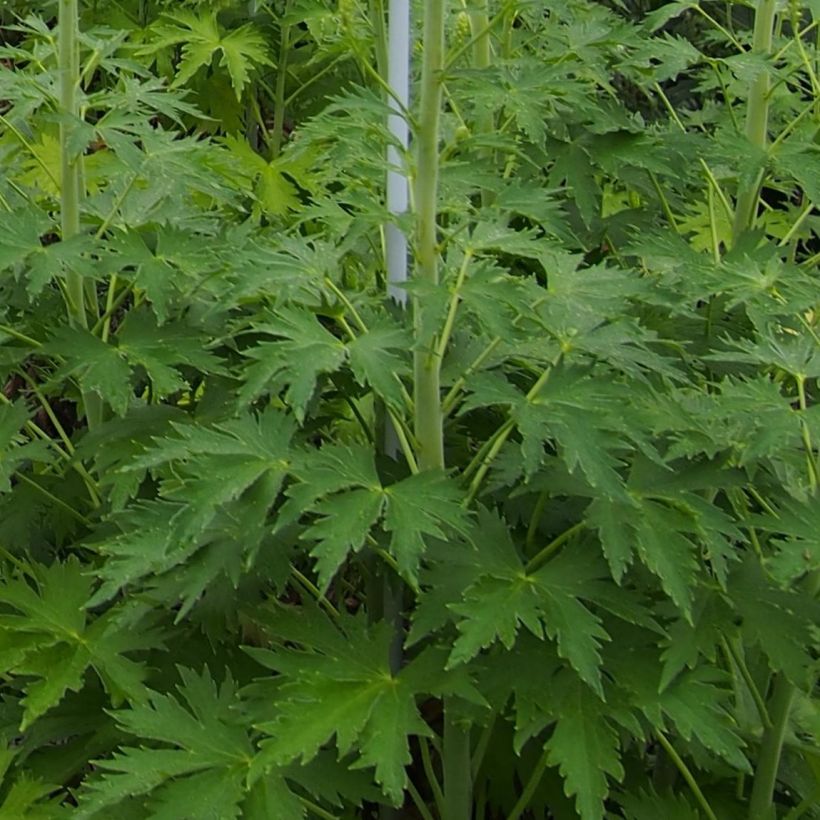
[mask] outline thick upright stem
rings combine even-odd
[[[765,150],[768,142],[769,96],[771,88],[769,70],[760,70],[752,80],[749,90],[745,131],[748,140],[759,149]],[[742,181],[739,188],[733,228],[733,239],[736,243],[742,233],[753,226],[756,216],[758,199],[764,171],[760,171],[753,179]],[[776,11],[776,0],[758,0],[756,11],[753,41],[753,53],[764,59],[771,55]]]
[[[774,816],[772,801],[791,709],[798,690],[796,686],[781,673],[775,676],[772,695],[767,708],[771,723],[764,731],[756,765],[748,815],[749,820],[762,820]],[[814,571],[803,580],[802,587],[811,597],[816,596],[820,590],[820,572]]]
[[[278,157],[281,152],[281,148],[284,136],[285,112],[285,97],[288,55],[290,47],[290,25],[283,22],[281,26],[280,37],[280,47],[278,59],[274,106],[274,122],[270,142],[270,148],[273,159]],[[290,4],[286,3],[285,10],[287,14]]]
[[[472,36],[477,39],[473,45],[472,56],[473,67],[478,70],[488,70],[492,63],[492,55],[490,29],[490,20],[488,8],[488,0],[472,0],[468,6],[470,23]],[[490,107],[482,104],[477,111],[474,125],[476,133],[480,135],[488,135],[494,131],[494,116]],[[483,206],[490,206],[495,198],[490,191],[483,190],[481,195]],[[494,153],[492,149],[486,149],[480,153],[489,159],[494,160]]]
[[[69,240],[78,234],[80,229],[80,166],[79,157],[71,155],[70,140],[73,124],[79,115],[77,94],[79,79],[79,63],[78,0],[59,0],[59,28],[58,35],[60,103],[62,119],[60,125],[61,195],[61,228],[63,241]],[[84,286],[82,276],[73,271],[68,271],[66,281],[69,318],[72,324],[87,328],[87,319],[85,311]]]
[[[442,99],[442,73],[444,62],[445,0],[429,0],[425,4],[423,39],[424,52],[421,79],[419,130],[417,136],[415,199],[417,211],[416,228],[416,280],[427,289],[434,289],[439,284],[437,233],[437,214],[439,159],[439,124]],[[435,331],[425,319],[426,313],[423,297],[414,299],[414,315],[416,342],[414,357],[415,395],[415,433],[419,448],[419,465],[421,469],[443,468],[444,464],[440,383],[440,361],[436,354]]]
[[[469,7],[469,14],[472,36],[476,38],[473,48],[473,66],[478,69],[485,69],[491,66],[490,20],[488,9],[488,0],[471,0]]]
[[[470,820],[472,813],[472,801],[471,749],[469,729],[458,725],[452,718],[452,708],[449,702],[445,702],[445,721],[443,743],[444,802],[442,816],[442,820]]]
[[[772,814],[772,800],[789,716],[795,693],[795,688],[783,675],[778,675],[774,684],[774,689],[769,708],[772,724],[763,734],[749,806],[749,820],[762,820]]]
[[[425,291],[431,291],[439,285],[437,229],[439,155],[439,130],[444,62],[446,0],[427,0],[424,5],[423,54],[415,176],[416,232],[416,257],[415,278]],[[421,469],[443,469],[444,461],[440,376],[441,362],[436,343],[437,329],[428,321],[423,296],[414,298],[415,349],[414,353],[415,401],[415,433],[419,449],[419,465]],[[443,820],[469,820],[472,812],[472,786],[469,731],[454,721],[452,701],[445,703],[445,720],[443,746],[444,794]]]
[[[60,111],[62,118],[60,124],[61,205],[61,232],[63,241],[68,241],[80,233],[80,204],[83,193],[81,155],[75,153],[70,144],[74,125],[80,116],[78,93],[80,80],[79,43],[79,15],[78,0],[59,0],[58,13],[58,55]],[[77,327],[88,328],[86,309],[88,291],[88,304],[94,307],[96,297],[92,281],[84,282],[82,275],[69,269],[66,274],[66,297],[68,317],[71,324]],[[93,428],[102,421],[102,401],[96,393],[83,391],[83,406],[88,426]]]

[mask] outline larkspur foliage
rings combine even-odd
[[[55,4],[13,1],[0,9],[0,559],[0,818],[366,818],[380,805],[455,820],[441,786],[453,725],[467,738],[470,765],[462,766],[475,817],[677,818],[818,817],[820,720],[817,700],[820,555],[820,352],[817,280],[820,178],[817,147],[817,2],[777,4],[773,48],[761,51],[747,4],[471,2],[449,8],[437,217],[441,283],[408,282],[418,315],[386,301],[382,239],[387,107],[379,79],[385,57],[382,2],[202,0],[82,4],[77,84],[82,120],[60,111]],[[429,362],[440,362],[445,469],[428,470],[414,427],[413,358],[421,339]],[[81,164],[81,231],[61,238],[61,157]],[[763,145],[746,124],[757,76],[769,79]],[[758,205],[747,224],[735,216],[749,190]],[[70,282],[83,289],[80,323]]]

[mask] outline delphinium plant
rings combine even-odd
[[[411,149],[396,148],[412,189],[412,212],[391,215],[384,202],[388,104],[382,3],[254,3],[186,3],[183,11],[158,3],[62,3],[6,24],[0,56],[0,290],[0,471],[0,663],[2,667],[0,816],[102,818],[371,818],[384,808],[416,818],[798,818],[818,815],[818,548],[817,25],[811,5],[655,3],[647,15],[582,0],[561,3],[434,0],[416,4]],[[392,223],[411,240],[406,309],[388,297],[383,236]],[[236,104],[222,121],[202,103],[227,81]]]

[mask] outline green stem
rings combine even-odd
[[[429,785],[432,792],[436,807],[439,814],[443,814],[444,800],[444,795],[437,775],[434,769],[428,743],[426,738],[420,736],[419,741],[423,768]]]
[[[669,741],[662,732],[658,731],[656,735],[662,747],[678,769],[709,820],[717,820],[717,816],[706,799],[695,778],[691,771]]]
[[[473,256],[473,250],[467,249],[464,256],[451,297],[444,328],[441,334],[437,348],[436,355],[439,361],[442,361],[444,356],[454,328],[461,293],[469,266]]]
[[[434,820],[433,816],[428,807],[427,807],[418,791],[412,782],[408,780],[407,789],[410,794],[419,814],[423,820]]]
[[[764,731],[756,767],[748,814],[749,820],[759,820],[769,816],[780,760],[781,754],[791,708],[796,692],[794,686],[782,674],[776,676],[773,693],[769,709],[772,725]]]
[[[570,527],[554,539],[534,556],[527,564],[525,568],[525,573],[529,575],[534,572],[554,554],[562,546],[576,534],[581,531],[586,527],[586,522],[581,521]]]
[[[751,81],[748,100],[745,132],[748,141],[761,150],[766,150],[768,138],[770,79],[768,69],[759,71]],[[755,221],[760,188],[763,180],[762,170],[752,179],[741,182],[733,223],[733,242],[737,242],[741,234],[751,228]],[[777,0],[758,0],[755,17],[752,53],[766,60],[771,55],[776,14]]]
[[[274,117],[273,132],[269,143],[272,156],[274,159],[280,155],[284,132],[285,109],[286,111],[285,97],[287,74],[287,62],[290,45],[290,25],[281,23],[280,46],[277,69],[274,104]],[[289,10],[290,3],[285,3],[285,15]]]
[[[0,324],[0,333],[3,333],[24,343],[32,347],[38,348],[42,346],[40,342],[22,333],[9,325]]]
[[[517,820],[527,808],[540,782],[547,767],[549,758],[549,751],[545,749],[535,766],[534,769],[514,807],[508,816],[506,820]]]
[[[429,0],[425,8],[423,42],[424,49],[421,80],[420,119],[417,137],[415,193],[416,215],[416,279],[433,290],[439,284],[437,226],[439,160],[439,126],[442,101],[442,85],[446,0]],[[415,349],[414,354],[414,377],[415,434],[419,447],[419,466],[423,469],[440,469],[444,467],[442,416],[440,389],[441,361],[435,351],[435,331],[426,323],[427,310],[422,300],[416,297],[414,304]]]
[[[468,378],[478,370],[478,369],[495,350],[502,341],[500,337],[495,337],[466,369],[449,390],[444,399],[442,405],[444,417],[446,418],[456,409],[461,391],[464,387]]]
[[[490,32],[492,27],[488,11],[488,0],[471,0],[468,13],[470,21],[473,47],[473,66],[477,69],[485,69],[491,67],[491,51]],[[491,109],[487,108],[485,113],[489,114]]]
[[[480,770],[494,730],[497,716],[493,715],[488,724],[482,732],[473,754],[471,762],[471,768],[473,779],[477,779]]]
[[[373,27],[375,56],[376,60],[376,69],[382,78],[387,78],[388,74],[388,34],[386,24],[385,5],[383,0],[370,0],[369,9],[369,15]]]
[[[78,0],[59,0],[58,11],[59,30],[58,35],[59,94],[61,118],[60,129],[60,156],[61,238],[65,242],[80,234],[80,203],[82,194],[81,171],[81,155],[73,156],[70,144],[75,122],[81,116],[77,94],[80,78],[79,49],[79,15]],[[87,329],[88,323],[86,312],[86,284],[81,274],[69,269],[66,274],[66,296],[69,321],[74,326]],[[89,429],[96,426],[102,421],[102,403],[100,397],[92,391],[83,392],[83,406]]]
[[[14,475],[16,479],[22,482],[46,497],[49,501],[62,509],[78,521],[83,524],[90,527],[92,524],[91,520],[76,510],[64,501],[21,472],[15,471]]]
[[[476,470],[470,484],[468,493],[462,505],[468,507],[476,497],[481,484],[493,461],[497,457],[516,425],[515,419],[510,415],[486,443],[462,473],[464,479]],[[563,355],[563,350],[556,357],[543,371],[526,395],[526,402],[532,402],[547,382],[553,370],[559,363]]]
[[[416,211],[416,257],[415,278],[426,288],[433,290],[439,285],[437,230],[439,160],[439,127],[443,93],[442,88],[444,63],[446,0],[427,0],[424,7],[424,18],[419,121],[416,139],[417,144],[414,199]],[[440,384],[441,359],[435,349],[435,328],[427,321],[428,311],[422,299],[416,297],[413,304],[415,345],[414,354],[414,417],[419,466],[423,470],[444,468],[443,423]],[[441,820],[469,820],[472,808],[472,781],[470,767],[470,732],[456,723],[453,714],[453,699],[445,700],[444,737],[442,754],[444,781],[444,809]]]
[[[768,713],[764,699],[749,670],[744,657],[733,641],[723,637],[721,640],[727,657],[733,662],[747,687],[751,695],[764,729],[771,728],[771,719]]]
[[[772,724],[764,730],[756,766],[748,814],[749,820],[759,820],[772,816],[772,801],[791,709],[798,688],[781,673],[775,675],[768,711]],[[816,596],[820,585],[820,572],[816,571],[808,575],[802,585],[805,591],[811,596]]]
[[[452,716],[452,703],[445,700],[445,710],[443,750],[444,800],[442,820],[470,820],[472,812],[472,792],[470,731],[456,723]]]

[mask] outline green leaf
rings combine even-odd
[[[314,392],[318,376],[336,371],[346,359],[345,345],[324,327],[310,311],[281,308],[269,322],[253,326],[258,332],[281,337],[280,341],[262,342],[246,351],[244,355],[255,361],[245,370],[245,384],[240,396],[243,401],[250,401],[264,392],[277,394],[286,387],[285,398],[300,421],[304,418],[306,406]]]
[[[659,579],[664,590],[686,616],[690,615],[691,599],[697,575],[696,547],[689,534],[699,530],[695,517],[651,498],[642,498],[636,491],[630,495],[637,506],[631,507],[609,499],[597,498],[588,508],[587,522],[598,530],[604,554],[609,562],[613,576],[619,582],[636,551],[643,562]]]
[[[267,52],[267,45],[263,37],[252,24],[247,24],[225,34],[221,32],[217,19],[216,10],[199,16],[186,10],[167,15],[167,21],[156,26],[158,37],[155,43],[140,50],[144,55],[172,45],[182,44],[182,57],[174,85],[179,86],[189,81],[199,69],[210,65],[216,53],[221,55],[220,64],[227,68],[237,99],[240,99],[249,79],[250,73],[256,65],[271,65]]]
[[[129,652],[157,644],[158,636],[150,629],[132,634],[119,632],[115,609],[91,621],[84,611],[94,582],[75,558],[64,563],[56,562],[47,568],[33,565],[28,569],[30,581],[25,578],[7,578],[0,588],[0,604],[13,612],[2,616],[3,633],[11,639],[5,652],[0,655],[6,666],[5,672],[28,676],[32,679],[24,684],[22,727],[26,728],[62,700],[67,691],[79,691],[83,686],[88,668],[92,666],[115,699],[126,695],[138,700],[141,694],[144,669],[124,655]]]
[[[401,571],[411,578],[415,578],[420,561],[429,539],[445,539],[455,534],[465,534],[468,530],[469,516],[462,506],[463,492],[454,481],[440,471],[425,471],[384,487],[386,503],[384,518],[384,529],[391,535],[390,548]]]
[[[449,607],[462,618],[457,622],[459,634],[448,661],[448,668],[466,662],[499,639],[507,649],[513,647],[520,625],[539,638],[548,637],[557,641],[559,654],[570,662],[581,678],[594,690],[602,694],[599,648],[609,637],[598,618],[582,602],[585,583],[600,577],[600,568],[592,562],[563,553],[535,572],[527,573],[502,522],[485,512],[480,518],[480,528],[473,537],[482,553],[492,560],[478,564],[476,581],[464,592],[463,601]]]
[[[83,328],[64,326],[55,331],[43,349],[47,352],[62,357],[65,361],[62,371],[65,376],[76,375],[83,390],[96,393],[110,404],[115,413],[121,416],[125,414],[132,394],[130,382],[131,370],[122,352],[113,345],[106,343]]]
[[[406,780],[405,768],[411,761],[408,736],[430,734],[415,705],[417,677],[411,664],[396,675],[390,673],[389,660],[392,634],[388,624],[381,623],[369,628],[362,617],[343,616],[334,623],[313,607],[286,608],[280,607],[259,613],[266,629],[283,643],[274,650],[250,650],[254,658],[281,675],[277,685],[264,684],[259,691],[266,712],[272,716],[259,725],[268,736],[252,766],[255,774],[299,760],[306,764],[315,758],[322,746],[335,737],[340,757],[356,751],[355,767],[374,767],[376,780],[394,805],[401,801]]]
[[[622,808],[631,820],[657,820],[662,817],[666,820],[701,820],[701,814],[692,807],[683,795],[670,793],[660,794],[653,790],[619,794],[617,799]]]
[[[338,568],[351,552],[357,552],[364,546],[366,539],[375,523],[380,518],[384,503],[383,491],[379,488],[358,488],[336,495],[317,504],[314,511],[322,517],[303,532],[301,538],[318,541],[311,553],[317,560],[316,567],[321,588],[326,591]]]
[[[820,604],[809,594],[779,588],[767,578],[757,561],[749,557],[731,576],[732,601],[737,612],[741,616],[743,633],[763,650],[774,669],[783,673],[799,687],[807,686],[814,664],[806,637],[811,634],[820,618]]]
[[[412,345],[405,329],[385,323],[370,326],[367,333],[361,334],[347,344],[350,366],[358,382],[371,385],[378,396],[394,408],[401,407],[404,400],[401,385],[401,379],[409,374],[410,370],[406,354]]]
[[[608,775],[618,781],[624,777],[624,770],[620,762],[618,733],[609,722],[606,706],[591,690],[572,675],[563,673],[556,682],[554,690],[559,698],[556,708],[559,717],[554,730],[546,745],[549,765],[558,766],[565,783],[564,789],[567,796],[575,796],[577,811],[582,820],[601,820],[604,816],[604,802],[609,792]]]
[[[297,804],[280,773],[269,772],[266,790],[258,784],[248,792],[247,781],[253,750],[241,713],[237,709],[237,696],[233,680],[228,675],[221,687],[216,685],[206,667],[201,674],[180,667],[179,696],[152,692],[146,702],[114,714],[121,728],[135,737],[161,744],[158,748],[126,747],[112,757],[94,762],[101,774],[89,780],[81,796],[77,818],[108,816],[117,805],[136,795],[148,795],[152,818],[200,817],[218,820],[243,816],[243,805],[247,799],[257,812],[275,794],[291,809]],[[271,817],[285,818],[278,809]]]

